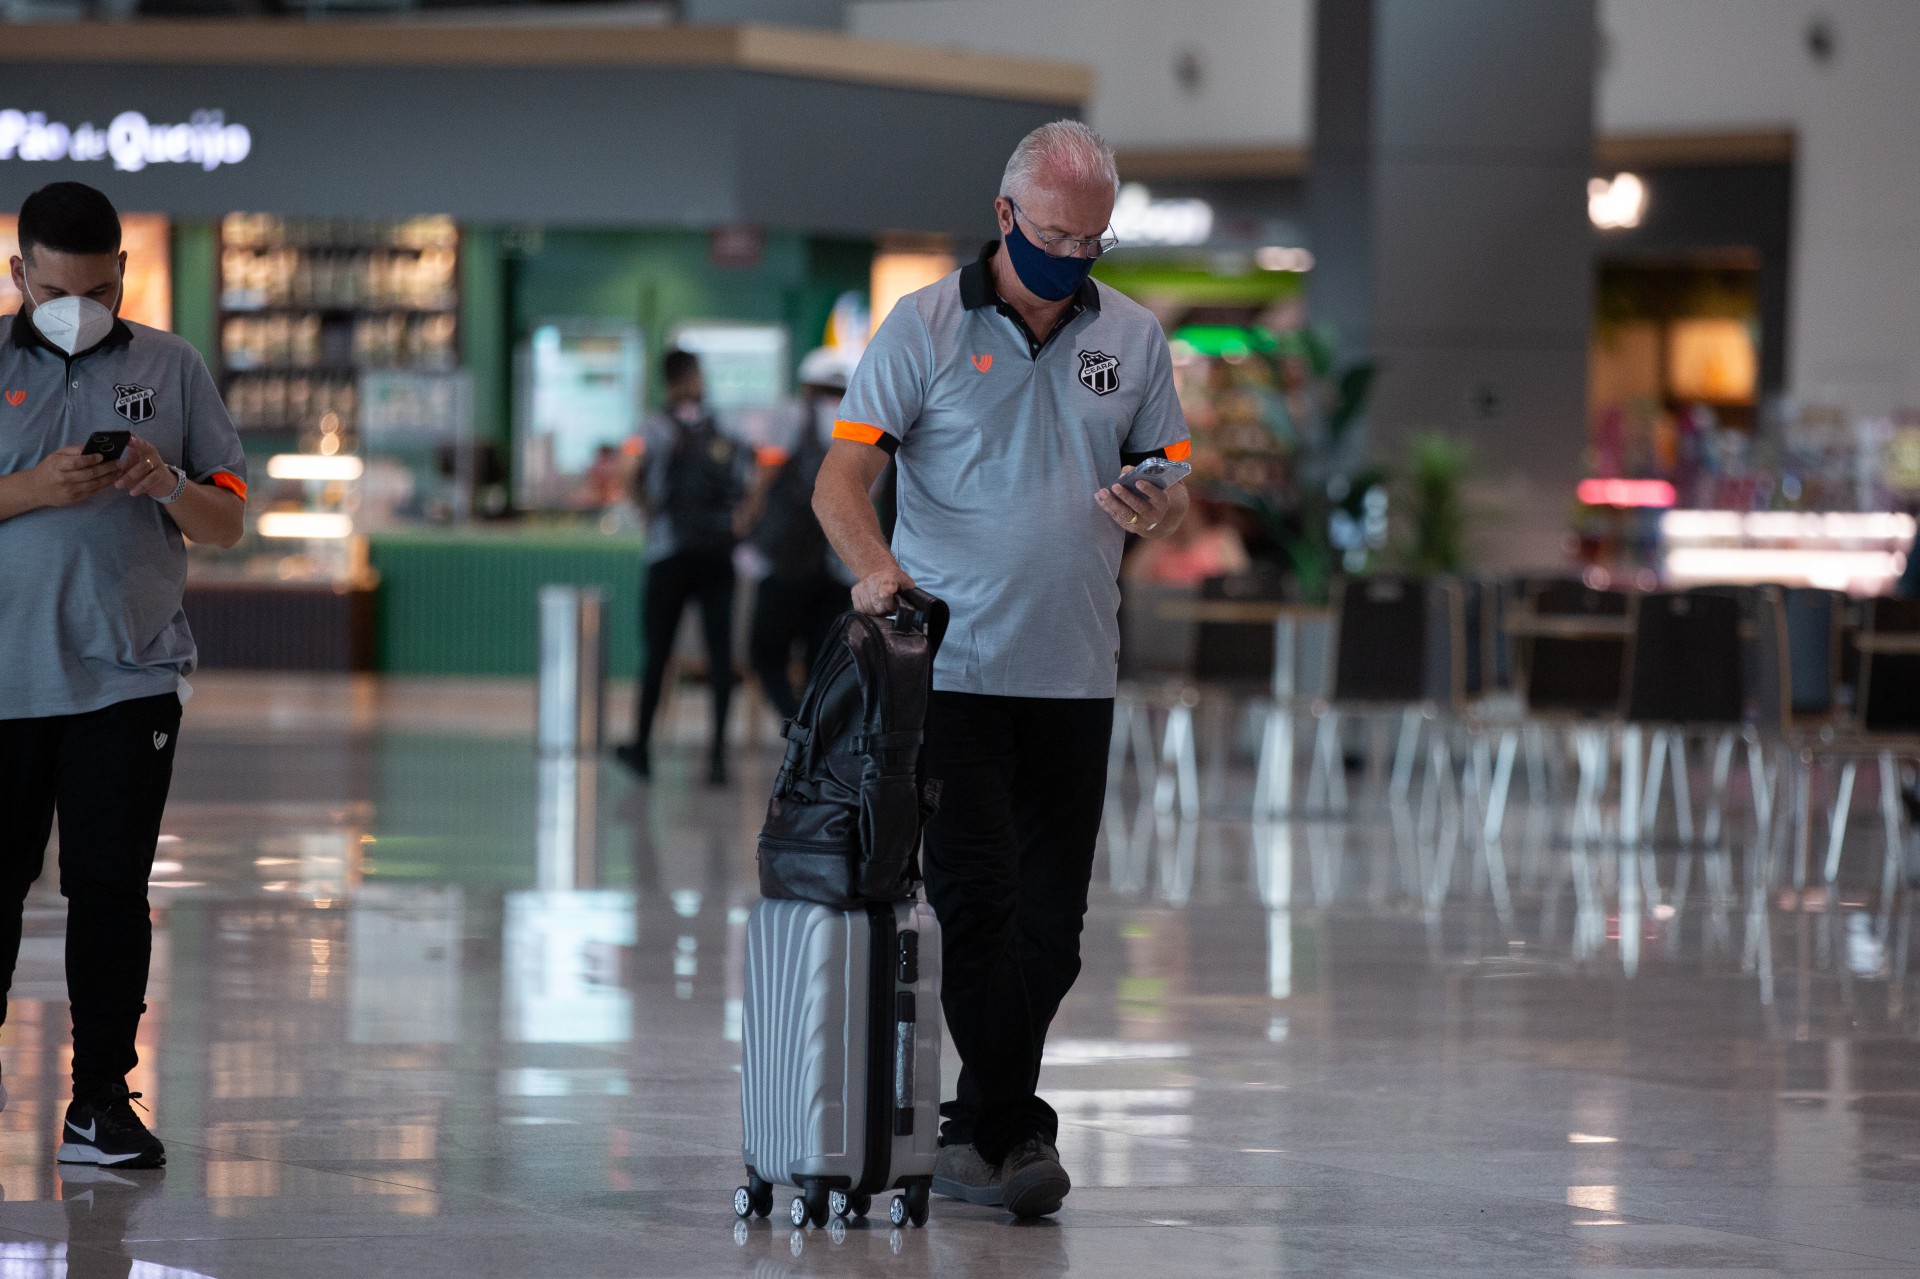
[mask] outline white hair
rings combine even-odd
[[[1117,191],[1118,179],[1114,153],[1104,139],[1083,121],[1065,119],[1040,126],[1024,137],[1014,150],[1003,173],[999,195],[1017,199],[1030,198],[1035,187],[1104,183]]]

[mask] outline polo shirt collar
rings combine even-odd
[[[1000,241],[994,240],[984,245],[978,258],[961,270],[959,285],[964,309],[970,311],[989,306],[1000,305],[1001,301],[993,284],[991,260],[1001,247]],[[1100,300],[1098,287],[1090,276],[1078,288],[1072,301],[1076,309],[1100,311]]]
[[[13,314],[8,340],[15,347],[21,349],[43,348],[63,358],[79,358],[99,352],[123,348],[131,343],[134,335],[125,321],[116,317],[107,337],[95,346],[72,357],[46,340],[24,311]]]

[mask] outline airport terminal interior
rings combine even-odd
[[[1920,1],[1841,0],[0,0],[0,474],[0,787],[61,806],[0,1012],[0,1279],[690,1279],[719,1276],[1350,1276],[1356,1279],[1920,1276],[1920,95]],[[126,1026],[145,854],[153,948],[133,1070],[121,1082],[103,1026]],[[1070,979],[1038,1055],[1039,1114],[1019,1005]],[[0,915],[34,825],[0,802]],[[940,952],[887,920],[928,897]],[[1086,914],[1073,959],[1076,850],[1092,847]],[[1115,495],[1132,464],[1151,464],[1171,493]],[[936,1151],[937,1103],[965,1104]]]

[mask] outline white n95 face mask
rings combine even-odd
[[[44,303],[36,303],[31,318],[36,328],[50,343],[70,356],[83,352],[100,343],[111,331],[114,321],[113,313],[105,306],[89,297],[63,296]]]

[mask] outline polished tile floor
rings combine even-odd
[[[689,790],[677,751],[649,791],[613,769],[536,763],[525,687],[206,677],[190,710],[156,878],[158,942],[137,1086],[172,1154],[165,1173],[68,1175],[51,1161],[67,1059],[59,897],[37,889],[1,1056],[12,1101],[0,1118],[0,1279],[76,1277],[840,1275],[1913,1276],[1920,1273],[1920,1024],[1908,965],[1909,906],[1880,915],[1878,824],[1859,821],[1836,899],[1758,884],[1749,847],[1639,857],[1569,845],[1548,806],[1518,805],[1495,857],[1463,838],[1449,804],[1398,810],[1374,798],[1352,822],[1177,822],[1136,806],[1129,780],[1110,813],[1079,984],[1057,1024],[1045,1075],[1076,1189],[1057,1220],[1017,1227],[995,1212],[937,1200],[930,1226],[795,1232],[782,1221],[736,1224],[728,1200],[739,1177],[737,1083],[743,920],[753,899],[752,838],[772,755],[749,747],[734,791]]]

